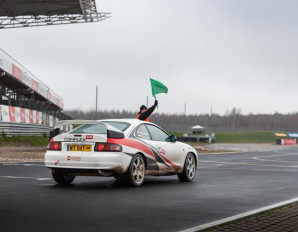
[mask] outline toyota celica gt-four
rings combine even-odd
[[[136,119],[111,119],[109,120],[90,121],[88,120],[72,120],[60,121],[56,124],[45,155],[45,165],[52,170],[53,179],[60,184],[69,184],[74,180],[75,176],[113,176],[120,181],[128,185],[139,186],[143,183],[146,174],[155,176],[177,174],[180,181],[185,182],[189,182],[193,181],[198,165],[198,156],[196,150],[191,146],[187,144],[179,142],[175,136],[170,135],[157,125]],[[61,133],[62,129],[68,124],[75,124],[80,126],[66,133]]]

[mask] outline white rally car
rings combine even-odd
[[[175,136],[169,134],[155,124],[135,119],[114,119],[112,120],[89,121],[87,120],[76,120],[60,121],[56,124],[53,136],[50,140],[45,157],[45,165],[52,170],[52,175],[55,181],[61,184],[68,184],[72,182],[76,176],[113,176],[117,179],[129,185],[138,186],[142,185],[145,175],[162,175],[177,174],[180,181],[185,182],[189,182],[193,180],[198,166],[198,156],[196,150],[191,146],[184,143],[178,142]],[[77,124],[81,125],[67,133],[61,134],[61,130],[68,124]]]

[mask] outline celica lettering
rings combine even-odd
[[[71,141],[80,142],[84,142],[85,140],[85,138],[64,138],[64,141],[66,141],[73,142]]]

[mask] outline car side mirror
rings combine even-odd
[[[175,135],[171,135],[165,140],[168,142],[173,142],[173,143],[177,141],[177,137]]]

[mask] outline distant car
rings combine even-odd
[[[141,186],[146,175],[151,175],[155,176],[164,175],[177,174],[180,181],[185,182],[189,182],[193,181],[198,165],[198,156],[196,150],[191,146],[184,143],[178,142],[176,136],[170,135],[157,125],[136,119],[115,119],[98,121],[76,120],[61,121],[56,124],[56,129],[50,135],[55,137],[50,139],[45,156],[45,165],[52,170],[52,175],[55,181],[61,184],[69,184],[74,180],[75,176],[112,176],[126,184],[134,186]],[[66,124],[75,124],[80,126],[64,134],[58,134]]]

